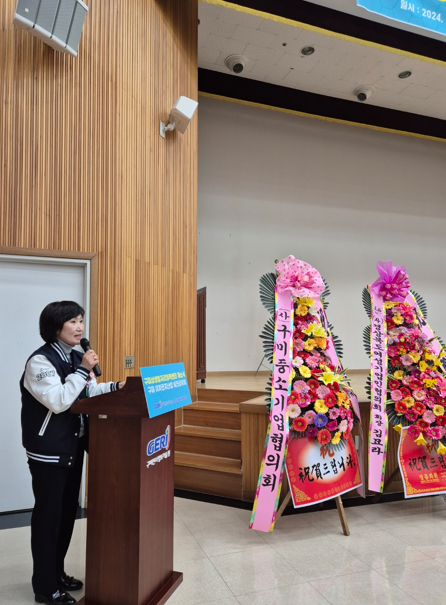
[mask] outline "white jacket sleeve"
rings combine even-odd
[[[96,379],[93,375],[88,385],[88,396],[91,397],[118,390],[119,389],[118,385],[119,383],[110,382],[106,383],[97,383]]]
[[[55,368],[47,358],[42,355],[36,355],[29,360],[25,369],[24,386],[39,402],[53,412],[57,414],[68,410],[77,399],[82,390],[85,386],[90,372],[82,366],[78,367],[75,372],[68,375],[63,385]]]

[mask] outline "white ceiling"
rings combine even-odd
[[[242,74],[234,77],[243,77],[356,102],[353,92],[358,85],[371,85],[375,87],[375,92],[366,103],[446,120],[446,64],[438,65],[415,58],[409,58],[395,52],[390,52],[359,43],[281,23],[244,12],[199,1],[199,36],[198,67],[230,74],[224,63],[225,58],[232,54],[241,54],[249,60]],[[314,0],[315,4],[334,7],[350,12],[361,10],[374,20],[375,15],[356,7],[353,0]],[[314,46],[315,54],[304,58],[299,50],[306,45]],[[398,78],[398,74],[405,70],[412,70],[412,77],[403,80]]]

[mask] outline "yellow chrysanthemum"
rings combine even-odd
[[[315,301],[312,298],[308,297],[300,297],[302,298],[297,298],[296,300],[298,304],[301,304],[306,306],[309,307],[313,305]]]
[[[383,306],[384,308],[385,309],[389,309],[394,307],[397,303],[390,301],[386,301]]]
[[[395,372],[394,371],[394,376],[397,380],[401,380],[403,378],[404,374],[404,372],[400,370],[399,370]]]
[[[327,338],[327,333],[322,326],[323,325],[317,324],[315,328],[313,330],[313,335],[317,337]]]
[[[338,444],[340,440],[341,436],[341,432],[339,431],[337,431],[331,441],[334,445]]]
[[[304,305],[299,304],[295,312],[297,315],[301,316],[305,316],[308,312],[308,307]]]
[[[311,335],[316,328],[317,328],[318,324],[314,323],[310,323],[307,328],[303,330],[303,333],[307,335]]]
[[[291,372],[291,380],[295,380],[294,379],[296,375],[296,373],[294,369],[292,369]]]
[[[309,368],[303,365],[299,367],[299,372],[304,378],[308,378],[311,376],[311,372]]]
[[[409,355],[411,359],[412,359],[414,363],[417,363],[420,359],[420,354],[417,352],[411,352]]]
[[[409,396],[402,399],[402,403],[405,403],[408,408],[412,407],[414,405],[415,399],[410,396]]]
[[[314,409],[317,413],[321,413],[323,414],[327,413],[329,408],[328,407],[322,399],[317,399],[319,400],[316,400],[314,405]]]
[[[437,383],[436,379],[424,379],[423,382],[425,387],[428,388],[434,388]]]
[[[428,366],[426,362],[425,361],[421,361],[419,364],[419,368],[423,373],[428,367]]]
[[[433,413],[437,416],[443,416],[445,411],[445,410],[444,406],[440,405],[435,405],[433,409]]]
[[[304,344],[304,349],[307,351],[312,351],[317,345],[316,341],[315,340],[310,338],[311,339],[306,340]]]
[[[393,318],[393,322],[397,325],[401,325],[404,321],[404,318],[399,314],[394,314],[392,320]]]
[[[424,358],[425,360],[433,362],[434,366],[440,366],[441,364],[441,360],[440,362],[439,356],[436,355],[431,353],[425,353]],[[442,358],[445,355],[441,355]]]
[[[325,350],[327,346],[327,339],[322,337],[315,336],[314,338],[314,342],[315,340],[317,346],[323,350]]]

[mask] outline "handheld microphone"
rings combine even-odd
[[[86,352],[91,349],[91,347],[88,339],[86,338],[82,338],[80,342],[82,349]],[[96,377],[102,376],[101,375],[101,371],[98,365],[96,364],[93,368],[92,370]]]

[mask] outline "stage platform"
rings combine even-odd
[[[197,382],[197,389],[217,389],[228,390],[251,391],[264,391],[270,374],[268,371],[260,371],[256,374],[253,370],[252,372],[208,372],[205,383]],[[352,387],[358,398],[359,403],[368,401],[365,389],[366,376],[370,373],[367,369],[348,370],[348,376],[351,381]]]

